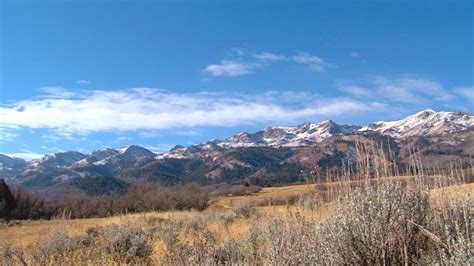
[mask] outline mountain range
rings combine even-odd
[[[361,159],[360,147],[364,144],[368,146],[376,143],[384,158],[389,158],[400,167],[411,162],[414,156],[418,156],[425,167],[446,167],[452,161],[465,166],[471,163],[470,159],[474,151],[474,118],[471,114],[459,112],[438,112],[428,109],[397,121],[372,123],[364,126],[340,125],[330,120],[314,123],[306,123],[293,127],[273,126],[254,133],[241,132],[225,140],[214,140],[185,147],[176,146],[167,152],[156,154],[140,146],[133,145],[117,149],[96,150],[88,154],[72,151],[53,154],[29,161],[0,154],[0,177],[25,189],[67,192],[73,190],[77,192],[80,183],[84,180],[93,185],[90,181],[100,177],[109,181],[129,184],[143,180],[168,185],[196,182],[204,185],[224,182],[231,183],[247,182],[259,185],[269,185],[304,181],[310,169],[335,169],[346,164],[356,164]]]

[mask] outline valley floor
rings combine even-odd
[[[4,248],[0,261],[9,259],[18,262],[21,256],[28,257],[35,253],[42,258],[41,263],[62,262],[66,264],[75,264],[74,259],[59,258],[65,254],[71,253],[70,258],[77,258],[85,256],[82,252],[74,251],[73,247],[69,250],[63,250],[59,247],[52,251],[54,244],[67,245],[77,245],[74,239],[78,237],[91,236],[97,230],[115,225],[137,228],[144,231],[147,238],[151,233],[159,236],[151,237],[149,257],[142,262],[157,264],[166,263],[186,264],[191,261],[180,260],[176,256],[193,256],[200,259],[193,262],[202,263],[210,261],[202,261],[207,245],[217,246],[223,248],[212,252],[224,252],[224,258],[229,251],[227,245],[235,245],[244,248],[252,243],[237,245],[243,241],[249,241],[255,232],[254,228],[262,228],[262,221],[272,224],[274,220],[288,225],[293,222],[302,226],[303,222],[320,222],[326,219],[329,213],[334,214],[337,202],[313,197],[309,197],[319,188],[323,186],[325,191],[330,191],[332,187],[341,190],[341,183],[335,183],[284,186],[265,188],[258,192],[247,196],[227,196],[213,199],[210,207],[204,211],[178,211],[156,212],[129,214],[105,218],[79,219],[72,220],[59,218],[47,221],[20,221],[0,226],[0,247]],[[474,183],[468,183],[430,190],[429,197],[435,207],[439,201],[446,202],[453,198],[472,203],[474,199]],[[229,259],[251,262],[251,257],[229,254]],[[86,262],[94,264],[100,261],[90,254]],[[111,258],[110,262],[118,260],[123,261],[128,261],[127,256]],[[391,180],[405,180],[411,177],[398,177]],[[203,245],[201,251],[193,247]],[[54,252],[63,253],[57,258]],[[6,254],[10,254],[11,258],[6,258]]]

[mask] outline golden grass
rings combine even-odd
[[[287,199],[288,197],[297,196],[309,193],[315,189],[316,185],[313,184],[303,185],[294,185],[290,186],[274,187],[264,188],[258,192],[250,195],[230,197],[226,196],[218,198],[213,204],[220,207],[227,208],[231,208],[236,205],[244,203],[256,203],[265,204],[265,202],[269,202],[276,199]]]
[[[469,197],[470,199],[474,199],[474,183],[466,183],[468,184],[464,184],[453,186],[441,188],[431,190],[430,193],[433,197],[440,197],[446,199],[454,198],[459,197]]]
[[[83,234],[88,228],[98,226],[104,226],[112,224],[128,224],[141,223],[147,217],[158,217],[164,219],[168,219],[173,216],[184,217],[191,215],[187,212],[154,212],[152,213],[147,213],[131,214],[102,218],[74,219],[73,220],[67,219],[42,220],[34,221],[22,221],[17,224],[8,226],[0,227],[0,245],[10,243],[12,247],[29,249],[35,246],[46,236],[50,235],[55,232],[60,231],[67,232],[69,236]]]
[[[192,219],[196,215],[211,217],[206,221],[208,230],[219,240],[223,241],[230,240],[240,240],[246,237],[254,224],[256,223],[255,218],[238,218],[227,224],[219,218],[208,214],[229,212],[228,208],[244,203],[263,202],[275,199],[284,199],[313,192],[318,185],[312,184],[308,185],[295,185],[265,188],[253,195],[220,197],[214,201],[213,206],[202,213],[195,211],[175,211],[129,214],[104,218],[80,219],[71,220],[63,219],[36,221],[24,221],[13,225],[0,227],[0,245],[8,245],[23,250],[31,250],[39,245],[45,237],[59,231],[67,232],[71,236],[84,234],[88,228],[113,224],[132,224],[140,226],[146,226],[146,220],[150,218],[168,219],[174,221],[186,221]],[[465,197],[474,200],[474,183],[471,183],[431,190],[430,194],[434,198],[440,198],[444,199],[456,197]],[[274,206],[267,205],[253,208],[258,212],[260,217],[279,216],[291,215],[298,207],[286,205]],[[319,204],[316,210],[305,211],[301,213],[311,219],[322,220],[330,214],[332,203]],[[162,254],[166,247],[163,242],[156,242],[155,247],[155,254]],[[325,183],[326,188],[341,185],[341,182]],[[396,177],[401,180],[409,177]],[[183,235],[184,239],[190,236]]]
[[[236,241],[244,239],[247,236],[253,222],[251,219],[238,219],[227,225],[217,220],[212,220],[208,222],[207,227],[209,230],[217,240],[221,241],[236,240]]]
[[[216,198],[213,203],[214,206],[224,208],[231,208],[239,204],[249,203],[249,204],[258,206],[285,205],[286,201],[292,198],[296,198],[300,196],[314,192],[318,189],[329,190],[337,190],[341,187],[345,186],[346,187],[350,185],[360,184],[364,182],[363,180],[358,180],[356,181],[338,181],[316,184],[316,183],[292,185],[262,188],[260,191],[249,195],[239,196],[224,196]],[[370,182],[387,181],[406,181],[415,178],[415,176],[397,176],[393,177],[374,179]],[[274,204],[274,202],[278,202],[280,204]]]

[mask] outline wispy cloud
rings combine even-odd
[[[268,52],[254,53],[250,55],[239,49],[237,55],[232,59],[222,60],[220,63],[207,65],[203,70],[204,73],[214,76],[228,76],[232,77],[241,76],[253,73],[257,70],[278,62],[282,62],[305,65],[311,70],[317,72],[324,72],[329,65],[320,57],[304,52],[298,53],[294,55],[285,55]]]
[[[266,52],[262,52],[264,53],[254,54],[253,57],[260,61],[277,61],[286,60],[286,58],[285,56],[272,53]]]
[[[76,84],[89,84],[92,82],[88,80],[78,80],[77,79]]]
[[[474,86],[462,86],[464,87],[459,87],[454,89],[454,92],[462,97],[465,97],[468,101],[473,102],[474,102]]]
[[[21,151],[23,152],[11,153],[4,153],[4,155],[14,158],[21,158],[27,160],[37,159],[43,157],[44,155],[25,150]]]
[[[192,129],[188,129],[190,130],[181,130],[176,132],[172,132],[176,135],[181,136],[197,136],[202,134],[202,132],[198,130]]]
[[[140,136],[144,138],[154,138],[163,136],[163,134],[159,132],[158,132],[155,130],[151,130],[147,131],[143,131],[139,133],[139,137]]]
[[[13,131],[15,131],[19,128],[18,127],[11,125],[1,125],[0,123],[0,144],[3,142],[9,142],[13,141],[17,136],[18,138],[18,134]]]
[[[44,94],[41,96],[46,96],[49,98],[65,98],[72,97],[76,95],[76,93],[66,89],[64,87],[60,87],[56,86],[54,87],[41,87],[37,89],[39,91]]]
[[[91,132],[116,131],[132,131],[141,130],[145,132],[159,133],[160,131],[179,128],[184,129],[192,129],[197,127],[214,126],[226,127],[245,124],[260,123],[274,123],[293,122],[299,119],[312,118],[327,115],[336,116],[344,114],[370,111],[379,109],[383,106],[375,101],[364,101],[345,98],[325,98],[310,93],[296,92],[269,92],[261,94],[217,93],[208,92],[188,93],[175,93],[147,88],[132,89],[112,91],[104,91],[100,90],[75,92],[74,96],[59,98],[54,94],[50,97],[43,95],[38,98],[23,100],[8,105],[0,106],[0,127],[8,128],[17,127],[47,129],[58,134],[71,137],[75,134],[87,134]]]
[[[258,68],[259,66],[258,64],[246,63],[230,60],[223,60],[221,63],[208,65],[203,71],[213,76],[229,76],[233,77],[236,76],[240,76],[252,73],[254,69]]]
[[[56,152],[65,152],[65,150],[55,147],[53,147],[42,145],[40,148],[49,152],[55,153]]]
[[[434,101],[439,102],[448,102],[454,99],[454,95],[443,87],[439,82],[420,78],[408,78],[404,77],[400,78],[388,78],[378,76],[380,77],[373,77],[364,81],[348,81],[338,82],[338,86],[340,90],[350,94],[357,98],[382,100],[410,104],[426,103]]]
[[[117,143],[118,142],[132,140],[132,138],[130,137],[120,136],[122,137],[118,137],[115,139]]]
[[[309,66],[311,70],[318,72],[322,72],[326,70],[327,65],[323,59],[319,57],[312,55],[308,53],[300,53],[290,58],[295,62]]]

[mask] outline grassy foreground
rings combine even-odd
[[[447,186],[426,186],[426,182],[420,183],[412,177],[398,177],[354,187],[350,182],[287,186],[264,189],[254,195],[234,197],[229,196],[214,199],[211,207],[204,211],[175,211],[132,214],[103,218],[69,220],[60,218],[48,221],[25,221],[0,227],[0,261],[2,265],[111,264],[207,264],[357,264],[466,264],[472,261],[474,184],[451,184]]]

